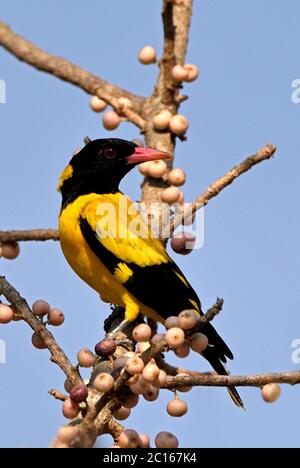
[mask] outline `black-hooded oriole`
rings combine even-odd
[[[141,217],[130,201],[118,188],[123,177],[136,165],[143,162],[169,158],[170,154],[152,149],[138,147],[132,142],[114,138],[92,140],[81,151],[74,155],[60,177],[58,188],[62,196],[62,206],[59,219],[59,232],[62,251],[73,270],[88,284],[99,293],[102,300],[124,308],[126,320],[133,321],[140,313],[162,323],[170,316],[178,315],[184,309],[193,309],[202,316],[200,300],[180,269],[169,256],[159,239],[152,236]],[[227,375],[224,365],[226,358],[233,359],[233,354],[210,323],[202,328],[201,332],[207,336],[209,345],[203,354],[218,374]],[[234,402],[239,406],[243,406],[242,400],[234,387],[227,388]]]

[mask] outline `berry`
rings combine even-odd
[[[38,300],[34,302],[32,306],[32,312],[37,316],[41,317],[48,314],[50,311],[50,304],[43,300]]]
[[[174,80],[178,82],[180,82],[184,81],[188,78],[189,72],[189,71],[182,66],[180,65],[175,65],[172,69],[171,73]]]
[[[91,100],[90,101],[90,105],[91,109],[95,112],[101,112],[106,109],[107,105],[105,101],[101,99],[96,96],[92,96]]]
[[[78,404],[73,402],[70,398],[68,398],[63,402],[62,409],[63,415],[68,419],[74,419],[78,416],[80,409]]]
[[[122,403],[125,408],[129,408],[130,409],[134,407],[138,404],[139,400],[139,396],[137,394],[131,393],[126,397]]]
[[[92,367],[95,363],[95,359],[96,359],[92,352],[87,348],[84,348],[80,350],[77,355],[78,364],[82,367],[84,368],[88,368]]]
[[[116,359],[113,363],[113,368],[116,369],[123,369],[125,366],[129,358],[129,357],[126,356],[124,354],[123,356]]]
[[[150,162],[146,162],[139,164],[139,170],[142,175],[147,176],[149,175],[149,168]]]
[[[163,387],[166,383],[167,377],[167,375],[165,371],[160,369],[159,374],[156,380],[153,382],[152,383],[153,386],[159,388]]]
[[[93,387],[99,392],[107,393],[111,391],[113,389],[114,385],[114,379],[111,374],[104,372],[102,372],[98,374],[93,382]]]
[[[165,334],[159,333],[158,333],[154,335],[153,336],[151,340],[151,343],[154,345],[156,345],[160,343],[160,342],[165,340]]]
[[[139,434],[139,447],[142,448],[149,448],[150,446],[150,439],[148,435],[144,434]]]
[[[180,417],[187,413],[188,409],[188,407],[186,403],[182,400],[177,397],[174,398],[174,399],[170,401],[167,405],[167,411],[170,416],[176,417]]]
[[[42,338],[35,332],[36,333],[33,333],[31,340],[34,347],[38,349],[46,349],[47,347],[44,342]]]
[[[172,114],[169,110],[165,109],[153,117],[153,125],[155,129],[160,130],[164,130],[168,128],[170,120],[172,116]]]
[[[0,324],[6,324],[12,321],[14,316],[14,313],[12,308],[7,305],[0,303]]]
[[[142,342],[138,343],[137,350],[138,353],[142,353],[148,349],[150,347],[150,343],[148,341],[146,342]]]
[[[139,374],[141,374],[144,368],[144,362],[138,356],[134,356],[134,357],[128,359],[125,368],[128,373],[132,375]]]
[[[88,395],[88,389],[86,385],[80,384],[71,389],[70,394],[70,398],[73,402],[78,403],[85,401]]]
[[[179,189],[176,187],[172,186],[163,190],[160,195],[161,199],[161,201],[166,203],[170,204],[178,202],[181,193]]]
[[[139,342],[143,342],[147,341],[151,338],[152,332],[152,331],[149,325],[142,323],[138,325],[133,329],[132,335],[135,341]]]
[[[189,126],[189,124],[188,119],[184,116],[180,114],[179,114],[172,116],[169,123],[169,127],[172,133],[176,135],[180,135],[184,134],[187,130]]]
[[[158,433],[155,438],[155,446],[158,448],[178,448],[179,444],[178,439],[172,434],[169,432],[163,431],[159,433]]]
[[[192,252],[193,249],[195,244],[196,239],[194,235],[192,233],[184,232],[182,233],[178,233],[174,234],[171,240],[171,246],[174,251],[175,252],[182,255],[187,255]]]
[[[150,162],[147,168],[148,174],[150,177],[157,178],[161,178],[167,171],[167,167],[166,163],[162,160],[158,160]]]
[[[105,358],[110,356],[113,355],[116,350],[116,345],[114,341],[110,339],[106,339],[96,344],[95,349],[95,353],[100,357],[101,357]]]
[[[179,320],[177,316],[171,316],[167,318],[165,322],[165,328],[168,329],[179,326]]]
[[[193,328],[197,323],[198,322],[200,317],[199,316],[195,310],[191,309],[192,310],[185,310],[180,313],[178,317],[179,321],[179,327],[185,330],[189,330]]]
[[[262,397],[266,403],[272,403],[276,402],[279,398],[281,394],[281,389],[279,385],[275,383],[271,383],[266,385],[262,387],[261,392]]]
[[[190,352],[190,347],[187,341],[183,341],[185,342],[179,347],[175,349],[175,353],[177,357],[182,358],[184,358],[188,356]]]
[[[121,407],[113,412],[113,415],[116,419],[121,421],[126,419],[130,416],[131,412],[131,409],[123,406],[121,406]]]
[[[148,401],[154,401],[158,398],[159,394],[159,390],[158,388],[151,385],[149,385],[148,388],[143,394],[144,399]]]
[[[192,349],[194,351],[198,353],[202,353],[207,347],[209,343],[207,336],[201,333],[196,333],[194,334],[193,334],[189,341],[190,346]]]
[[[48,323],[54,326],[59,326],[63,324],[65,319],[64,313],[59,309],[55,308],[53,309],[51,309],[48,315]]]
[[[13,260],[17,258],[20,253],[20,248],[18,243],[16,242],[9,242],[5,243],[2,243],[1,246],[1,252],[0,256],[1,256],[6,259],[11,260]]]
[[[125,429],[127,430],[122,431],[118,439],[118,443],[121,448],[134,448],[138,447],[140,441],[139,440],[139,436],[137,432],[133,430],[129,429]]]
[[[185,340],[185,336],[184,332],[181,328],[175,327],[169,329],[166,333],[165,338],[167,343],[170,347],[175,348],[175,349],[179,347],[183,344]]]
[[[147,382],[150,383],[151,383],[157,380],[160,371],[155,362],[151,362],[151,360],[144,368],[142,374],[143,379]]]
[[[198,78],[199,74],[199,71],[196,65],[192,64],[185,64],[184,67],[184,69],[188,71],[188,75],[186,79],[185,80],[186,82],[190,82],[194,81]]]
[[[185,172],[180,168],[175,168],[170,171],[168,175],[168,180],[171,185],[177,186],[181,186],[185,183],[186,177]]]
[[[144,46],[140,51],[138,56],[139,62],[145,65],[146,65],[154,63],[156,60],[156,53],[155,49],[151,46]]]
[[[130,388],[132,392],[138,395],[142,395],[143,394],[148,390],[149,386],[149,385],[140,375],[136,383],[134,383],[130,385]]]
[[[114,111],[108,111],[104,113],[102,121],[103,121],[103,125],[106,130],[112,130],[116,129],[119,125],[121,121],[121,120],[118,114]]]

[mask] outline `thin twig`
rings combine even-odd
[[[210,200],[218,195],[225,188],[234,182],[238,177],[247,172],[256,165],[271,158],[276,151],[276,147],[272,144],[268,144],[261,149],[254,155],[249,157],[222,176],[214,182],[194,201],[189,209],[189,217],[193,215],[198,209],[206,205]],[[178,226],[184,222],[184,211],[182,215],[178,215],[174,221],[168,228],[168,234],[172,234],[176,228]]]
[[[53,336],[42,322],[42,321],[35,316],[24,298],[20,296],[19,292],[2,276],[0,276],[0,296],[4,295],[9,302],[17,311],[21,315],[23,320],[37,333],[51,353],[51,360],[61,368],[70,382],[75,385],[83,382],[78,371],[71,363],[64,352],[57,343]]]
[[[145,99],[127,91],[88,72],[82,68],[61,57],[52,55],[36,46],[31,42],[12,31],[10,27],[3,22],[0,22],[0,44],[7,50],[22,61],[40,70],[53,75],[60,79],[79,87],[91,95],[96,95],[115,108],[116,111],[121,112],[128,120],[136,125],[143,130],[145,123],[139,113],[144,100]],[[131,109],[122,107],[119,102],[119,97],[127,97],[131,101],[133,108]]]
[[[164,388],[179,388],[183,386],[198,386],[221,387],[241,386],[244,387],[261,387],[267,384],[273,383],[294,385],[296,384],[300,384],[300,371],[294,372],[269,373],[254,375],[232,376],[223,376],[215,374],[206,375],[208,374],[194,376],[186,375],[181,375],[173,377],[168,376],[166,384]]]
[[[43,241],[52,240],[56,241],[59,240],[59,235],[57,229],[31,229],[29,230],[18,230],[0,231],[0,242],[4,243],[7,242],[32,241]]]

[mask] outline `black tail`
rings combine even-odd
[[[228,375],[227,371],[223,364],[227,363],[227,359],[233,359],[233,355],[229,348],[218,334],[211,324],[207,324],[201,329],[201,333],[205,334],[209,340],[209,344],[206,350],[202,354],[209,362],[213,368],[218,374],[223,375]],[[234,403],[239,407],[245,409],[243,402],[238,393],[235,387],[228,387],[227,389]]]

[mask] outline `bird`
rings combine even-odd
[[[151,148],[138,146],[133,142],[118,138],[103,138],[89,141],[80,151],[73,155],[69,163],[60,175],[57,190],[61,193],[62,199],[59,221],[59,234],[61,249],[68,263],[78,276],[99,294],[102,300],[125,310],[125,323],[132,322],[141,314],[163,324],[169,316],[176,316],[183,310],[192,309],[199,315],[203,315],[200,299],[181,270],[171,258],[162,242],[154,236],[142,218],[140,212],[125,194],[119,188],[120,183],[127,173],[140,163],[162,159],[168,160],[173,156],[169,153]],[[233,354],[210,322],[200,329],[207,336],[209,344],[202,354],[219,375],[229,375],[225,366],[227,359],[233,359]],[[243,403],[235,387],[228,387],[229,394],[236,405],[243,408]]]

